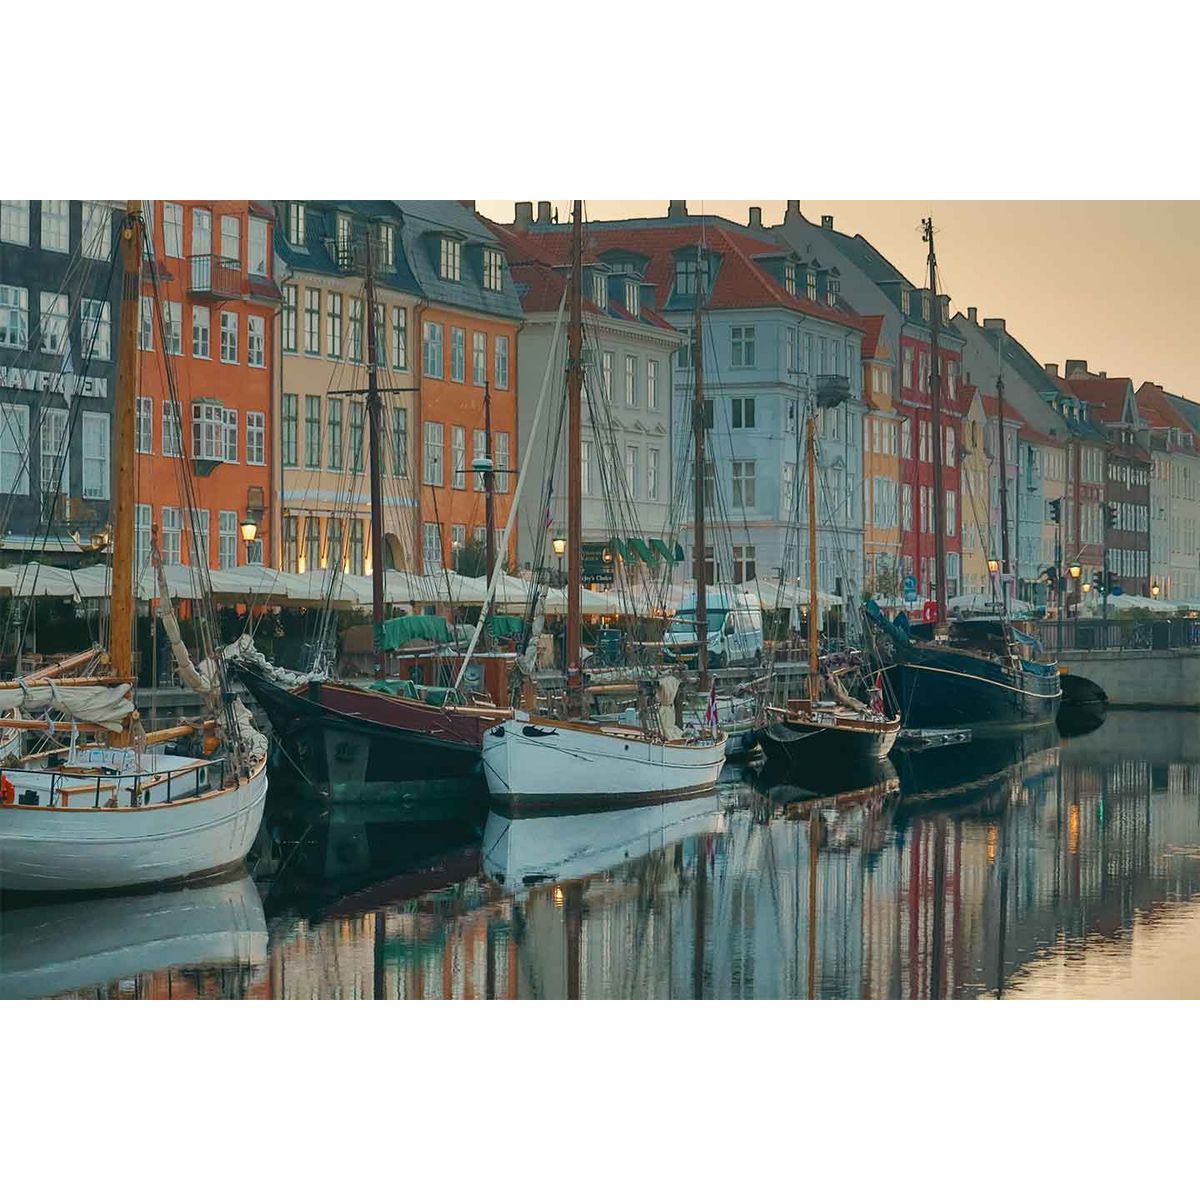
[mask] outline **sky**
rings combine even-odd
[[[1133,378],[1135,388],[1148,379],[1177,394],[1200,400],[1200,338],[1193,323],[1200,312],[1200,202],[1184,201],[800,201],[801,213],[815,223],[824,214],[833,215],[836,229],[865,236],[915,284],[925,276],[925,250],[919,228],[922,217],[933,214],[942,291],[950,295],[952,312],[976,306],[979,317],[1005,317],[1008,330],[1042,363],[1085,358],[1091,370]],[[758,200],[736,201],[689,200],[688,212],[716,214],[745,223],[748,205],[762,206],[764,225],[781,221],[786,201]],[[666,215],[667,200],[585,202],[585,216],[593,220]],[[481,213],[504,223],[512,219],[513,201],[478,201]],[[562,221],[569,216],[571,200],[553,200]]]

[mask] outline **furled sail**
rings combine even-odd
[[[21,709],[27,712],[52,711],[60,713],[74,721],[96,724],[112,731],[121,730],[123,719],[134,711],[130,684],[89,684],[74,686],[61,685],[52,680],[28,684],[18,679],[0,686],[0,712],[12,709]]]

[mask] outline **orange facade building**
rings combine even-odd
[[[194,563],[200,553],[214,569],[272,560],[278,522],[272,403],[279,291],[274,279],[272,244],[274,216],[268,205],[243,201],[148,201],[146,214],[152,250],[144,267],[141,294],[137,440],[137,551],[139,567],[148,563],[152,536],[156,536],[166,564]]]

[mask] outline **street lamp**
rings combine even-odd
[[[1072,579],[1078,580],[1082,573],[1082,566],[1077,562],[1071,564],[1068,569]]]
[[[1157,599],[1160,593],[1160,585],[1156,582],[1151,584],[1150,592],[1152,598]]]
[[[247,546],[255,541],[258,529],[257,524],[248,514],[240,526],[241,537],[243,541]]]
[[[566,549],[567,541],[561,531],[556,534],[552,540],[552,545],[554,552],[558,559],[558,578],[559,586],[563,585],[564,579],[562,559]]]

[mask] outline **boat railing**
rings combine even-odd
[[[73,807],[76,799],[93,808],[118,807],[118,788],[127,790],[130,797],[129,807],[136,808],[154,802],[141,796],[165,784],[165,797],[160,801],[169,804],[178,799],[190,798],[203,788],[220,790],[225,786],[227,766],[226,759],[198,762],[184,767],[155,772],[131,772],[119,770],[107,774],[98,772],[93,778],[83,777],[77,771],[51,770],[49,791],[51,807]]]

